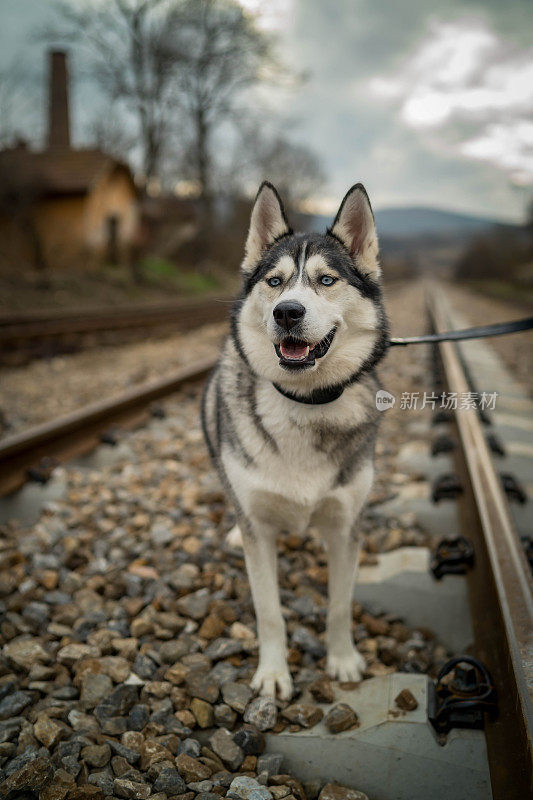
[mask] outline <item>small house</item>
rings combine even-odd
[[[140,214],[138,192],[129,166],[99,149],[91,148],[75,148],[71,147],[67,58],[65,52],[50,52],[49,113],[47,147],[40,151],[32,151],[22,142],[0,152],[0,250],[4,264],[9,264],[10,258],[21,255],[35,267],[66,268],[103,261],[116,264],[127,259],[131,248],[136,244]]]

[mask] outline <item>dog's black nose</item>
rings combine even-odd
[[[273,316],[278,325],[289,331],[295,326],[304,315],[306,310],[304,306],[297,301],[283,301],[276,306],[273,310]]]

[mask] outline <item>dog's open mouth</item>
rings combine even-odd
[[[289,336],[283,339],[279,344],[275,344],[275,349],[278,356],[280,366],[292,369],[298,369],[308,367],[315,364],[316,359],[321,358],[327,353],[335,335],[336,329],[334,328],[319,342],[314,344]]]

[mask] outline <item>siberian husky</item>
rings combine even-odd
[[[327,673],[343,681],[360,679],[365,665],[352,640],[352,593],[358,559],[359,541],[356,522],[373,481],[373,452],[379,414],[376,407],[377,380],[374,369],[386,350],[388,334],[379,281],[378,243],[369,199],[362,184],[354,185],[344,197],[333,224],[324,235],[294,233],[289,226],[280,197],[271,183],[263,182],[255,200],[242,264],[243,290],[233,309],[231,333],[205,390],[202,407],[203,428],[210,454],[235,510],[241,535],[257,620],[260,662],[251,686],[263,694],[291,697],[292,683],[286,657],[285,626],[278,593],[276,538],[285,532],[301,534],[311,525],[318,529],[327,546],[329,562],[329,603],[327,619]]]

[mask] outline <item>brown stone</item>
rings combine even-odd
[[[257,756],[251,755],[247,755],[240,767],[240,772],[255,772],[257,765]]]
[[[367,795],[362,792],[335,784],[329,783],[325,785],[320,793],[318,800],[368,800]]]
[[[36,791],[49,784],[52,779],[54,772],[53,766],[48,758],[41,756],[28,763],[5,779],[0,787],[0,797],[10,797],[17,792],[25,790]]]
[[[176,711],[175,716],[184,726],[194,728],[196,724],[196,719],[194,715],[190,710],[186,709],[183,709]]]
[[[55,570],[43,570],[39,576],[39,580],[42,586],[48,590],[52,590],[56,588],[58,584],[59,576],[58,572]]]
[[[329,710],[324,721],[326,726],[330,732],[335,734],[344,731],[352,729],[359,725],[358,717],[355,711],[346,703],[338,703]]]
[[[166,671],[164,675],[165,680],[171,683],[176,686],[182,684],[190,670],[188,667],[179,662],[178,662],[173,665],[169,667]]]
[[[403,689],[397,696],[395,699],[395,703],[401,710],[408,711],[414,711],[418,706],[418,702],[414,696],[409,689]]]
[[[280,774],[269,777],[269,784],[276,786],[288,786],[296,799],[297,800],[307,800],[306,794],[301,783],[290,775],[286,774]]]
[[[147,740],[142,745],[140,749],[141,756],[140,767],[141,765],[141,770],[146,771],[154,764],[161,761],[165,761],[172,762],[173,757],[169,750],[157,742],[151,740]]]
[[[301,702],[289,706],[282,711],[282,716],[290,722],[301,726],[305,728],[310,728],[317,724],[322,719],[323,715],[322,709],[315,705],[309,703]]]
[[[331,682],[327,677],[319,677],[309,687],[313,696],[317,702],[326,703],[332,703],[334,700],[334,694]]]
[[[224,621],[219,617],[213,614],[209,614],[204,620],[198,632],[198,635],[203,638],[212,639],[219,637],[224,633],[226,625]]]
[[[84,784],[84,785],[71,789],[68,794],[67,800],[103,800],[104,796],[103,790],[98,787],[90,784]]]
[[[52,748],[60,739],[63,733],[63,728],[51,719],[45,714],[40,714],[33,728],[35,737],[48,749]]]
[[[384,635],[388,635],[390,628],[390,624],[384,619],[373,617],[371,615],[364,613],[361,617],[361,621],[365,626],[371,636]]]
[[[211,727],[214,723],[214,711],[212,705],[205,701],[198,698],[193,698],[190,705],[190,709],[194,716],[199,727],[204,728]]]
[[[211,769],[200,761],[186,754],[182,753],[176,757],[175,762],[177,768],[180,774],[184,779],[186,783],[190,783],[208,779],[212,774]]]

